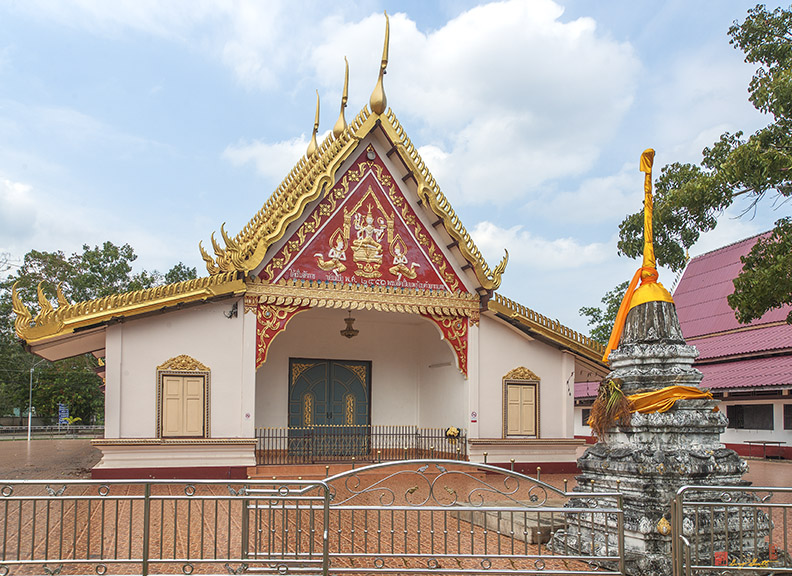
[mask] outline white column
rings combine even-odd
[[[105,438],[120,438],[121,420],[121,391],[123,367],[123,332],[124,326],[122,323],[106,327],[105,358],[106,367],[105,378],[105,406],[104,413]]]
[[[240,389],[241,399],[241,428],[241,438],[253,438],[255,433],[256,377],[256,326],[257,322],[255,310],[243,312],[243,331],[241,355],[241,385]],[[240,309],[244,309],[244,302],[240,301]]]
[[[466,417],[469,438],[479,438],[480,402],[479,403],[480,385],[480,368],[481,364],[480,353],[480,325],[470,324],[468,334],[468,373],[469,407]],[[474,412],[476,422],[472,422]]]
[[[568,438],[574,437],[574,393],[575,371],[575,358],[572,353],[565,351],[562,353],[561,372],[561,384],[559,388],[561,396],[561,404],[563,408],[560,415],[562,424],[561,428],[563,437]]]

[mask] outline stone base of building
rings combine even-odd
[[[102,459],[92,470],[92,477],[98,479],[247,479],[247,468],[256,464],[255,453],[256,439],[180,439],[176,440],[150,439],[98,439],[91,443],[102,452]]]
[[[535,475],[538,466],[542,473],[574,473],[578,472],[577,459],[585,446],[585,441],[581,439],[567,438],[479,438],[469,440],[469,459],[473,462],[482,462],[506,468],[511,468],[511,460],[514,459],[514,471],[528,475]]]

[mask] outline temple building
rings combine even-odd
[[[89,352],[104,359],[106,367],[105,437],[94,444],[103,452],[94,477],[245,477],[249,468],[264,462],[316,462],[424,456],[460,458],[506,464],[513,459],[526,470],[573,470],[581,441],[574,439],[573,393],[576,380],[604,377],[603,350],[598,343],[497,293],[509,256],[490,268],[386,102],[382,80],[387,64],[387,35],[378,82],[369,102],[348,125],[345,119],[346,87],[336,126],[323,142],[317,143],[318,113],[309,150],[244,228],[233,237],[221,226],[222,243],[211,237],[213,255],[200,248],[209,275],[198,279],[79,303],[69,303],[60,294],[55,307],[39,292],[40,311],[35,319],[14,293],[17,332],[33,353],[52,361]]]

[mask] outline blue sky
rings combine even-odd
[[[495,265],[506,247],[512,256],[500,292],[578,330],[587,331],[578,307],[597,304],[606,290],[631,277],[638,263],[616,255],[618,223],[642,204],[642,178],[637,161],[645,147],[656,148],[655,170],[672,161],[691,162],[724,131],[754,131],[768,122],[747,102],[747,85],[754,70],[728,42],[727,28],[754,4],[740,1],[660,2],[531,0],[498,2],[226,2],[133,0],[112,2],[84,0],[57,2],[31,0],[0,4],[0,250],[18,261],[29,249],[77,251],[83,243],[130,243],[139,254],[138,267],[164,271],[180,260],[206,273],[196,245],[224,223],[233,235],[251,218],[306,149],[312,127],[316,89],[322,98],[321,132],[329,131],[337,118],[345,54],[350,62],[349,120],[366,104],[377,77],[386,8],[391,16],[390,62],[385,82],[388,101],[489,262]],[[693,255],[768,229],[783,213],[763,205],[754,218],[737,218],[739,207],[721,217],[718,227],[699,242]],[[660,280],[670,287],[674,275],[662,270]]]

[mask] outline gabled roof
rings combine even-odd
[[[419,197],[436,216],[450,237],[456,242],[460,252],[472,268],[479,283],[486,290],[495,290],[499,285],[508,260],[508,254],[493,270],[488,266],[481,253],[464,227],[392,111],[381,115],[371,114],[366,106],[338,137],[330,133],[311,157],[303,157],[259,211],[234,238],[230,238],[222,226],[220,231],[226,247],[221,247],[212,235],[215,258],[211,256],[200,246],[209,274],[237,271],[249,273],[261,263],[268,249],[284,236],[289,225],[300,218],[310,203],[319,198],[327,187],[333,185],[336,173],[345,160],[358,148],[364,138],[374,129],[380,128],[393,145],[387,155],[392,158],[394,154],[407,170],[408,178],[416,183]]]
[[[733,309],[729,305],[726,299],[734,290],[733,279],[740,275],[743,265],[739,258],[748,254],[759,238],[770,234],[764,233],[698,256],[690,261],[674,293],[674,299],[684,337],[688,340],[705,335],[740,329],[744,329],[747,325],[738,322]],[[786,306],[780,309],[771,310],[749,326],[756,326],[772,323],[783,322],[792,307]]]
[[[12,292],[13,310],[16,314],[15,329],[18,336],[26,341],[28,345],[34,346],[38,343],[100,326],[114,319],[132,317],[166,309],[179,307],[196,302],[204,302],[218,298],[245,294],[246,286],[238,273],[230,272],[137,291],[113,295],[78,303],[68,303],[58,289],[58,307],[53,307],[43,294],[39,285],[38,296],[41,312],[34,318],[19,298],[15,286]]]

